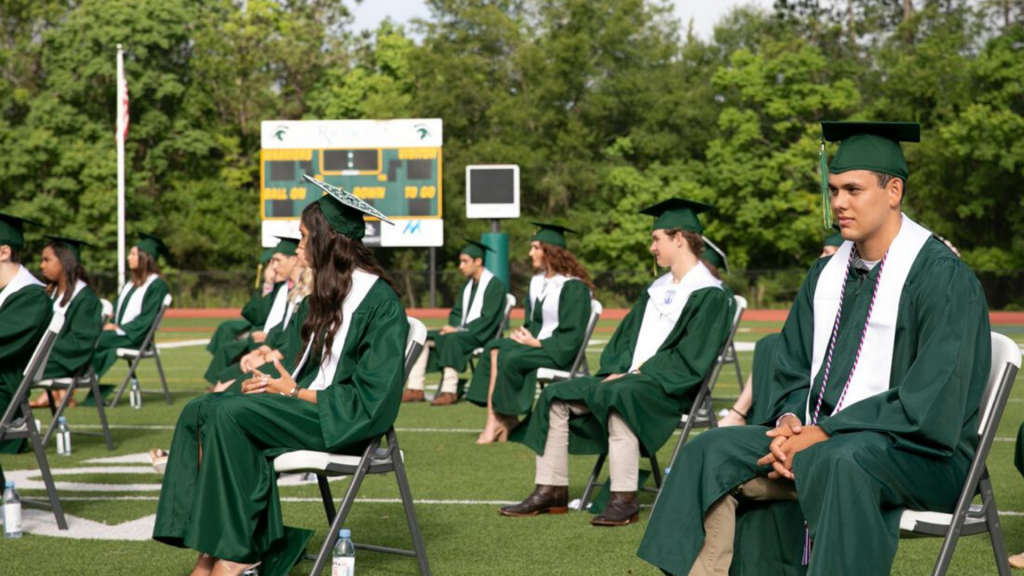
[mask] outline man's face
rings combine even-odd
[[[902,194],[902,183],[894,177],[884,188],[880,187],[875,173],[865,170],[852,170],[838,174],[829,174],[829,187],[831,199],[831,207],[841,230],[844,239],[857,242],[870,237],[883,226],[894,208],[898,210]]]
[[[661,229],[657,229],[652,232],[652,242],[649,248],[650,251],[655,257],[657,265],[661,267],[669,267],[675,259],[677,253],[682,250],[685,243],[682,234],[678,234],[674,237],[667,234],[665,230]]]
[[[474,276],[483,266],[482,259],[475,259],[466,254],[460,254],[459,259],[459,268],[464,277],[469,278]]]
[[[296,265],[298,260],[297,256],[287,256],[280,253],[275,253],[272,258],[272,263],[275,267],[276,273],[277,274],[276,281],[279,282],[286,280],[291,276],[293,269]]]

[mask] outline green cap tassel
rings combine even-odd
[[[827,156],[825,148],[826,142],[822,139],[820,152],[819,156],[821,184],[822,210],[823,225],[826,230],[831,230],[833,226],[833,215],[830,203],[830,196],[828,184],[828,165]]]

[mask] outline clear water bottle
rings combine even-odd
[[[355,572],[355,550],[354,545],[351,539],[351,533],[349,529],[341,529],[339,533],[339,537],[334,548],[332,564],[331,576],[354,576]]]
[[[131,407],[139,410],[142,406],[142,395],[138,380],[132,377],[129,398]]]
[[[58,418],[56,439],[57,441],[57,455],[69,456],[72,454],[71,437],[71,433],[66,420],[67,417],[61,416]]]
[[[16,491],[14,481],[7,480],[5,484],[5,489],[3,495],[3,505],[2,510],[4,534],[4,538],[20,538],[22,535],[22,510],[20,497]]]

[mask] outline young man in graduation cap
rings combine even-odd
[[[499,512],[506,516],[532,516],[543,513],[566,513],[568,501],[568,454],[608,454],[612,491],[604,512],[591,520],[593,525],[622,526],[638,520],[639,463],[642,454],[653,454],[670,438],[715,359],[729,331],[733,305],[722,284],[700,260],[704,247],[698,214],[711,206],[674,198],[641,211],[654,217],[651,248],[659,266],[670,268],[670,272],[652,282],[617,329],[602,354],[600,368],[595,376],[575,379],[546,386],[527,422],[513,433],[511,440],[522,442],[537,453],[534,492],[519,504],[503,507]]]
[[[0,416],[7,410],[21,381],[23,374],[39,340],[46,331],[52,312],[51,303],[42,285],[20,262],[19,255],[25,244],[24,225],[40,225],[33,221],[0,213]],[[0,453],[15,453],[24,441],[18,440],[0,443]],[[0,482],[3,482],[3,471],[0,467]]]
[[[468,279],[449,314],[448,324],[437,331],[429,331],[427,344],[414,365],[408,381],[408,387],[403,396],[403,402],[424,401],[424,385],[426,372],[443,371],[440,392],[430,404],[437,406],[450,405],[457,402],[458,374],[466,369],[467,362],[474,349],[481,347],[494,336],[504,317],[507,289],[503,282],[484,266],[487,252],[493,250],[480,242],[466,239],[467,244],[459,254],[459,270]]]
[[[823,139],[842,142],[829,167],[822,152],[826,228],[833,213],[846,240],[834,256],[816,262],[804,282],[784,326],[775,354],[770,408],[760,425],[712,429],[693,438],[682,449],[657,503],[638,554],[667,573],[683,575],[732,574],[796,573],[804,562],[809,575],[889,574],[897,549],[899,519],[904,508],[951,512],[977,445],[978,412],[990,365],[990,336],[986,302],[980,285],[971,270],[931,233],[908,218],[901,209],[909,172],[899,142],[920,141],[917,123],[824,123]],[[760,518],[759,530],[743,528],[750,515]],[[783,508],[795,513],[762,521]],[[790,499],[796,502],[747,502]]]

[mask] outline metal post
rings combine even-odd
[[[429,247],[429,285],[430,295],[429,300],[431,309],[436,307],[436,247]]]

